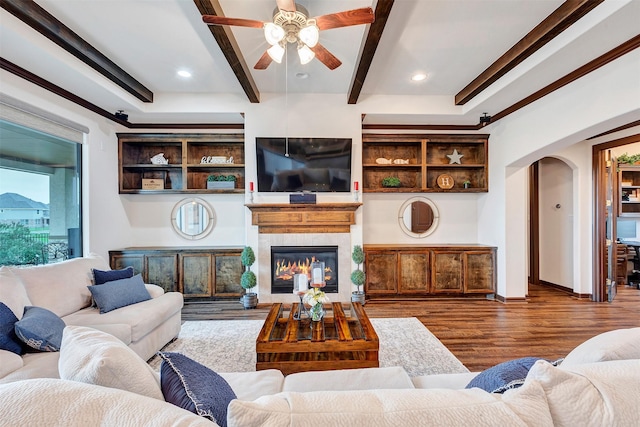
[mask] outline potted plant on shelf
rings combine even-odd
[[[255,273],[250,270],[251,266],[255,261],[255,254],[250,246],[245,246],[241,254],[241,262],[245,269],[241,277],[241,285],[246,291],[241,300],[245,309],[256,308],[258,303],[257,294],[253,292],[249,292],[257,285],[257,279]]]
[[[215,175],[209,175],[207,179],[207,189],[234,189],[235,185],[236,177],[233,175],[227,175],[217,174]]]
[[[471,187],[471,182],[468,180],[466,180],[462,183],[464,188],[467,189]]]
[[[625,153],[618,156],[617,159],[618,164],[627,164],[632,165],[640,163],[640,154],[636,154],[630,155],[626,153]]]
[[[359,288],[364,284],[365,280],[365,273],[360,269],[360,265],[364,262],[364,254],[361,245],[355,245],[352,254],[352,259],[357,265],[357,269],[352,272],[351,277],[351,281],[355,286],[356,284],[357,290],[352,292],[351,301],[354,302],[358,302],[364,305],[365,303],[365,293]]]
[[[391,188],[395,188],[400,187],[401,183],[400,179],[394,176],[389,176],[382,179],[382,186],[384,187]]]

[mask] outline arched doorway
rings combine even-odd
[[[535,284],[541,284],[572,292],[574,279],[573,271],[574,267],[574,234],[573,168],[561,159],[550,157],[544,157],[530,166],[529,208],[529,282]]]

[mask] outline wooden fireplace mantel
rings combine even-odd
[[[355,224],[355,212],[363,203],[321,203],[319,204],[249,204],[245,205],[252,211],[252,224],[258,226],[259,233],[273,234],[278,233],[349,233],[351,225]]]

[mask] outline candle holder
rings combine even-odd
[[[301,320],[304,318],[309,318],[310,315],[303,302],[304,295],[308,289],[308,276],[305,274],[294,274],[293,279],[293,293],[299,296],[299,303],[298,308],[296,312],[293,317],[297,320]]]
[[[311,282],[310,286],[318,288],[324,287],[326,285],[325,278],[325,262],[321,261],[313,261],[311,264]]]

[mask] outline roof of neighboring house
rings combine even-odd
[[[50,209],[48,205],[41,202],[38,202],[23,196],[19,194],[13,193],[4,193],[0,195],[0,208],[13,209],[38,209],[45,210]]]

